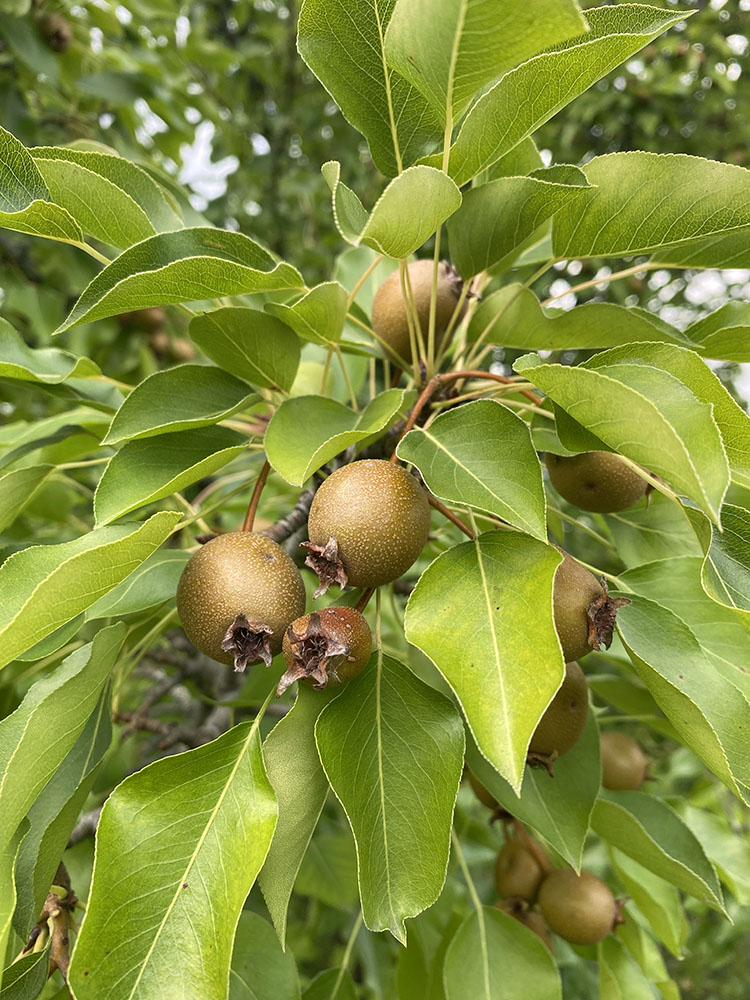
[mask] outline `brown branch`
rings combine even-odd
[[[474,540],[474,534],[470,528],[455,514],[447,507],[431,495],[428,494],[428,501],[431,506],[442,514],[447,518],[472,540]]]
[[[375,587],[371,587],[364,590],[357,603],[354,609],[360,613],[363,613],[376,589]]]
[[[310,508],[317,489],[317,484],[301,494],[296,505],[283,517],[273,525],[258,532],[261,534],[280,544],[306,525]]]

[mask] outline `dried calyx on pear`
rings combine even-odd
[[[330,607],[317,612],[313,612],[294,621],[287,629],[283,639],[283,654],[288,667],[277,687],[277,695],[281,695],[293,682],[300,680],[312,680],[316,689],[323,689],[330,683],[345,683],[361,672],[369,659],[372,646],[371,632],[367,622],[359,611],[347,607]]]
[[[598,581],[595,576],[568,554],[559,549],[564,556],[563,561],[557,568],[554,580],[553,603],[555,625],[566,663],[579,659],[594,650],[610,647],[612,641],[616,616],[618,609],[631,603],[631,599],[624,597],[610,598],[605,578]]]
[[[269,666],[273,656],[280,651],[284,632],[290,623],[304,612],[306,596],[303,582],[299,571],[287,553],[276,543],[262,535],[251,532],[237,531],[219,535],[210,540],[192,556],[182,573],[177,589],[177,608],[184,631],[195,647],[218,662],[232,664],[238,672],[259,661]]]

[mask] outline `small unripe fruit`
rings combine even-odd
[[[372,643],[371,631],[367,622],[361,613],[354,609],[344,606],[327,608],[304,616],[294,621],[287,629],[284,635],[282,649],[288,667],[277,688],[277,694],[281,694],[296,680],[307,679],[315,681],[315,688],[321,689],[332,683],[345,683],[361,672],[370,658]]]
[[[578,741],[585,727],[589,709],[588,690],[584,674],[579,665],[574,661],[565,665],[565,675],[561,686],[539,722],[530,742],[529,749],[530,754],[553,759],[568,752]]]
[[[396,270],[390,274],[380,286],[374,297],[371,316],[373,329],[395,355],[405,362],[410,362],[412,356],[408,318],[402,290],[400,270]],[[456,307],[464,284],[454,268],[442,260],[438,266],[437,291],[435,313],[435,341],[439,343]],[[430,304],[433,284],[434,262],[430,260],[418,260],[408,264],[408,273],[416,312],[426,345],[429,330]]]
[[[192,556],[182,573],[177,590],[177,608],[183,629],[194,646],[211,658],[223,663],[234,664],[236,670],[244,670],[247,665],[262,661],[269,665],[273,656],[280,651],[284,633],[289,624],[304,612],[306,596],[301,575],[290,557],[279,545],[262,535],[250,532],[237,531],[219,535],[208,542]]]
[[[383,460],[361,460],[336,470],[319,488],[312,502],[308,522],[309,542],[302,543],[309,553],[306,562],[322,580],[315,596],[325,592],[332,582],[365,588],[381,586],[401,576],[419,556],[429,533],[430,511],[426,490],[402,467]]]
[[[603,786],[610,790],[639,790],[648,775],[649,761],[636,741],[625,734],[612,730],[601,733],[600,742]]]
[[[477,799],[485,806],[493,811],[499,808],[499,804],[494,797],[477,778],[472,771],[467,769],[467,776],[472,789]]]
[[[535,855],[519,840],[511,837],[503,846],[497,858],[495,869],[495,882],[498,893],[502,899],[517,898],[532,902],[536,899],[537,893],[545,874]]]
[[[567,501],[585,511],[608,513],[630,509],[646,495],[650,486],[615,454],[599,451],[566,457],[548,453],[545,459],[550,481],[558,493]]]
[[[608,886],[593,874],[584,871],[578,876],[571,868],[551,872],[543,881],[539,893],[538,902],[542,915],[552,931],[572,944],[583,945],[592,945],[603,939],[613,929],[617,916],[617,904]]]
[[[569,662],[580,659],[594,649],[607,648],[611,645],[617,609],[632,602],[627,598],[610,598],[604,579],[600,582],[584,567],[567,553],[563,553],[564,559],[557,569],[554,580],[553,605],[555,625],[561,645],[564,661]]]
[[[134,327],[139,328],[148,332],[152,332],[160,329],[166,324],[166,312],[161,307],[148,307],[119,314],[116,318],[121,327],[126,328]]]
[[[70,24],[65,17],[58,13],[51,12],[41,15],[38,20],[40,30],[52,50],[59,53],[64,53],[69,49],[73,39],[73,32]]]

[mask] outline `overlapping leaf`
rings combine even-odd
[[[620,257],[657,251],[664,247],[679,246],[722,236],[750,226],[750,171],[740,167],[694,156],[650,153],[637,151],[609,154],[594,158],[582,168],[593,189],[583,194],[572,209],[564,209],[555,216],[552,239],[554,255],[560,257]]]
[[[546,540],[545,501],[541,473],[527,424],[506,407],[494,400],[479,400],[440,415],[426,428],[413,428],[398,445],[398,456],[419,469],[429,489],[439,498],[493,514],[541,540]]]
[[[365,245],[392,258],[406,258],[422,246],[426,241],[461,205],[461,193],[453,181],[441,171],[427,166],[410,167],[390,182],[369,214],[353,191],[340,181],[340,164],[336,161],[330,161],[322,166],[322,172],[332,192],[334,219],[341,235],[354,246]]]
[[[528,744],[539,719],[563,680],[563,660],[552,617],[552,584],[560,556],[555,549],[530,537],[507,531],[493,531],[443,552],[423,573],[408,601],[405,618],[406,637],[433,661],[456,694],[478,748],[497,771],[520,793]]]
[[[589,32],[549,51],[536,56],[507,73],[476,102],[467,115],[450,152],[449,174],[461,185],[495,162],[590,86],[653,39],[690,13],[685,11],[672,13],[663,9],[644,5],[624,3],[586,11]],[[441,157],[436,155],[425,159],[428,164],[440,165]]]
[[[300,1000],[300,986],[294,956],[289,952],[283,952],[270,924],[259,915],[246,909],[241,915],[235,936],[231,967],[228,1000]]]
[[[298,271],[289,264],[280,262],[253,240],[239,233],[205,227],[196,227],[154,236],[129,248],[101,271],[84,290],[68,316],[55,332],[60,333],[83,322],[90,322],[134,309],[266,290],[303,287],[303,280]]]
[[[695,344],[695,349],[708,358],[739,362],[750,362],[750,304],[739,301],[730,301],[714,312],[695,322],[687,329],[686,334]]]
[[[191,339],[207,357],[226,371],[257,386],[287,390],[291,388],[299,365],[300,349],[297,337],[287,324],[261,310],[239,307],[226,307],[201,314],[190,321],[189,332]]]
[[[152,554],[170,534],[182,514],[164,511],[155,514],[142,524],[134,523],[101,528],[68,542],[52,545],[31,546],[10,556],[0,568],[0,666],[4,666],[35,643],[88,608],[125,578]]]
[[[386,64],[384,42],[387,26],[395,5],[394,0],[303,0],[298,23],[298,48],[301,56],[339,106],[344,116],[367,139],[375,165],[387,176],[393,176],[404,166],[408,167],[428,148],[433,149],[442,138],[443,130],[439,117],[418,90]]]
[[[655,797],[638,791],[614,792],[603,790],[592,813],[592,827],[604,841],[678,888],[724,912],[722,891],[716,872],[697,839],[670,806]]]
[[[746,508],[726,503],[722,509],[722,521],[723,531],[720,533],[712,529],[710,545],[706,554],[702,575],[703,587],[712,599],[725,606],[743,613],[750,612],[750,513]]]
[[[492,0],[402,0],[396,6],[386,32],[386,54],[389,64],[421,91],[442,120],[457,121],[466,109],[474,95],[503,73],[544,49],[580,35],[587,27],[577,4],[571,0],[507,0],[500,7]]]
[[[58,384],[70,378],[83,378],[100,374],[98,366],[88,358],[76,356],[68,352],[54,348],[31,349],[6,320],[0,318],[0,377],[50,385]]]
[[[376,396],[360,414],[355,414],[351,409],[332,399],[319,396],[301,396],[284,401],[270,421],[264,439],[268,460],[276,471],[291,484],[301,486],[319,468],[341,451],[385,430],[403,409],[409,395],[405,390],[391,389]]]
[[[533,291],[513,282],[483,299],[472,316],[469,326],[469,339],[474,340],[483,334],[485,341],[517,349],[538,350],[607,348],[637,341],[685,342],[679,333],[652,314],[635,307],[627,308],[613,303],[597,302],[583,305],[573,310],[562,311],[543,309]]]
[[[599,734],[592,714],[580,739],[574,747],[554,763],[554,781],[544,769],[527,768],[519,796],[482,756],[470,740],[467,746],[467,763],[471,770],[503,807],[538,833],[576,870],[580,870],[583,848],[589,829],[590,818],[600,787]]]
[[[174,599],[179,578],[191,554],[185,550],[164,548],[155,552],[119,584],[102,597],[86,611],[87,620],[135,614]]]
[[[452,262],[462,276],[468,278],[486,269],[507,265],[536,235],[539,227],[564,207],[575,203],[587,186],[586,176],[575,166],[555,166],[536,170],[529,177],[501,177],[469,190],[464,194],[461,206],[447,223]]]
[[[5,529],[34,497],[44,484],[54,470],[54,466],[48,465],[40,465],[16,469],[0,475],[0,531]]]
[[[684,917],[679,894],[674,886],[627,855],[614,848],[611,853],[614,868],[628,895],[633,900],[649,923],[654,933],[677,958],[682,956],[682,932],[684,924]]]
[[[670,610],[640,596],[632,595],[632,604],[618,612],[618,630],[637,672],[677,730],[683,742],[699,756],[711,771],[744,801],[750,801],[750,760],[747,754],[747,734],[750,729],[750,704],[741,691],[716,668],[688,626]]]
[[[480,910],[472,912],[463,922],[447,949],[443,976],[446,1000],[463,1000],[469,996],[476,1000],[555,1000],[562,1000],[562,989],[558,971],[552,956],[540,939],[531,931],[514,918],[494,908],[482,906]]]
[[[78,1000],[98,1000],[104,990],[112,1000],[150,1000],[168,995],[176,1000],[227,1000],[233,940],[242,907],[269,848],[276,821],[277,810],[274,794],[265,772],[257,721],[240,724],[213,742],[192,751],[159,760],[123,781],[105,803],[97,831],[96,858],[88,907],[70,967],[70,982]]]
[[[115,415],[103,443],[107,445],[212,425],[259,398],[250,389],[248,385],[221,369],[210,366],[186,364],[154,373],[134,388]]]
[[[613,350],[596,355],[579,367],[543,363],[536,355],[526,355],[515,363],[516,370],[526,375],[576,422],[611,448],[663,477],[671,486],[692,499],[718,524],[719,509],[729,483],[729,469],[711,405],[700,401],[685,385],[667,371],[653,366],[620,363],[620,355],[615,353],[613,365],[609,363]],[[640,428],[649,427],[649,435],[643,435]]]
[[[365,924],[372,930],[388,930],[403,944],[406,940],[404,921],[434,903],[443,887],[447,867],[453,810],[463,763],[464,739],[460,718],[450,701],[415,677],[405,665],[377,651],[366,668],[320,714],[314,732],[324,770],[349,819],[357,845],[360,893]]]
[[[135,509],[181,490],[188,485],[210,475],[246,450],[247,439],[226,427],[212,426],[130,441],[114,455],[107,465],[97,488],[94,500],[94,510],[97,525],[104,525]]]
[[[95,708],[114,665],[126,632],[125,626],[121,623],[99,631],[92,642],[73,652],[56,670],[33,685],[19,707],[0,723],[0,804],[3,820],[0,838],[0,881],[7,889],[0,898],[0,950],[3,954],[8,930],[15,903],[13,865],[19,846],[13,839],[21,823],[25,820],[24,837],[31,827],[25,816],[37,797],[76,742]],[[39,746],[45,746],[45,752],[40,755]]]
[[[597,945],[597,955],[599,966],[599,1000],[653,1000],[654,993],[647,977],[630,955],[621,941],[615,937],[609,936]]]
[[[335,344],[340,340],[344,328],[348,296],[345,288],[337,280],[320,284],[312,288],[292,305],[280,303],[267,303],[266,311],[282,320],[303,339],[328,346]]]
[[[315,692],[306,684],[300,684],[296,700],[291,710],[274,728],[265,741],[263,749],[268,776],[277,796],[279,817],[273,841],[259,878],[259,884],[281,943],[285,945],[288,904],[296,877],[326,799],[329,785],[319,760],[314,734],[314,726],[321,711],[336,691],[334,687]]]

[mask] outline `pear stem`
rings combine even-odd
[[[245,519],[243,525],[242,530],[248,532],[252,532],[256,514],[258,507],[262,491],[270,471],[270,463],[266,460],[257,479],[250,501]]]
[[[468,537],[473,540],[475,536],[471,529],[454,513],[446,506],[439,501],[434,497],[428,494],[428,501],[431,506],[442,514],[461,530]]]
[[[532,854],[542,870],[545,874],[549,874],[552,869],[548,858],[540,845],[533,840],[524,826],[518,819],[513,819],[513,826],[517,836],[523,843],[527,850]]]

